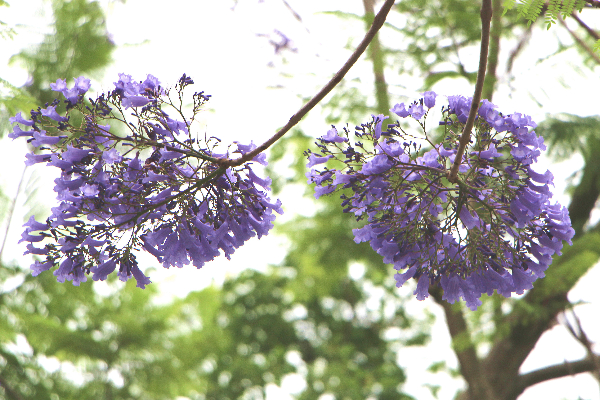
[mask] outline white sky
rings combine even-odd
[[[287,0],[305,21],[300,25],[280,0],[241,0],[234,12],[229,1],[129,0],[124,4],[103,0],[108,13],[108,29],[118,47],[114,55],[115,63],[109,67],[100,83],[93,82],[92,91],[110,90],[120,71],[142,80],[148,72],[158,77],[165,86],[171,86],[184,72],[195,80],[194,89],[213,95],[206,116],[206,132],[226,141],[262,142],[282,126],[301,105],[296,94],[311,95],[343,64],[349,53],[344,47],[349,38],[360,39],[363,35],[361,22],[343,21],[314,11],[341,9],[362,14],[362,1],[303,0]],[[600,88],[597,72],[572,73],[571,61],[581,59],[572,51],[533,67],[533,61],[548,52],[560,30],[554,27],[550,32],[536,32],[534,45],[529,46],[514,68],[518,73],[512,87],[502,86],[495,95],[494,101],[504,113],[518,111],[532,115],[534,120],[541,121],[546,113],[569,112],[581,115],[597,114]],[[266,263],[278,263],[285,256],[284,239],[273,236],[252,241],[237,251],[230,262],[217,259],[199,271],[193,268],[155,271],[150,278],[163,289],[165,296],[182,295],[249,267],[264,271]],[[441,384],[440,399],[450,398],[461,384],[424,371],[433,360],[445,359],[452,366],[456,366],[443,316],[434,304],[415,300],[412,306],[417,314],[426,306],[439,316],[433,329],[433,343],[424,348],[416,347],[401,350],[399,363],[407,368],[408,380],[404,390],[421,400],[433,399],[430,392],[421,385],[428,383]],[[11,7],[0,9],[0,20],[19,26],[17,39],[0,45],[0,59],[5,60],[28,44],[37,42],[46,31],[48,4],[39,0],[11,1]],[[544,335],[523,366],[524,372],[548,365],[581,358],[585,353],[561,326],[557,326]],[[534,386],[521,395],[522,400],[571,398],[600,399],[597,382],[587,375],[578,375]],[[600,327],[598,323],[600,296],[596,288],[600,278],[600,271],[596,266],[570,294],[570,300],[590,302],[576,309],[591,341],[600,342]],[[275,28],[293,39],[298,52],[288,57],[291,64],[285,67],[295,71],[294,79],[282,79],[277,72],[281,62],[266,39],[257,37],[256,33],[271,34]],[[5,140],[0,147],[0,170],[21,168],[25,146]],[[580,159],[553,166],[546,160],[543,167],[551,169],[555,176],[557,199],[566,205],[565,180],[580,164]],[[290,189],[282,195],[287,219],[311,204],[296,200],[301,193]],[[319,110],[313,110],[301,125],[307,131],[320,136],[328,129]],[[20,86],[28,79],[25,71],[1,63],[0,77]],[[284,399],[286,391],[293,392],[298,389],[298,376],[290,376],[283,384],[283,390],[270,386],[268,399]],[[472,88],[464,86],[464,82],[446,82],[435,88],[438,93],[472,95]],[[368,63],[358,63],[350,73],[350,77],[361,77],[365,83],[373,80]],[[0,183],[9,195],[16,190],[14,176],[0,176]],[[416,96],[420,85],[418,80],[403,81],[409,91],[402,94],[409,98]],[[4,259],[22,259],[23,246],[13,246]],[[44,195],[53,196],[51,179],[39,189]],[[9,243],[16,243],[21,232],[14,223]],[[476,65],[477,50],[465,60]],[[569,87],[561,87],[558,76],[566,77]],[[600,22],[596,16],[595,24],[586,16],[586,20],[598,29]],[[532,96],[544,105],[542,109],[532,100]],[[347,121],[352,125],[363,121]],[[272,61],[276,68],[267,67]]]

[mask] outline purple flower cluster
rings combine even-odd
[[[191,125],[200,108],[211,97],[201,92],[193,94],[193,117],[187,120],[183,112],[183,89],[194,82],[184,74],[175,87],[178,101],[174,102],[156,78],[150,75],[142,82],[134,81],[129,75],[121,74],[114,90],[84,103],[84,96],[89,88],[89,79],[77,78],[73,88],[67,88],[65,81],[59,80],[50,87],[66,96],[67,116],[62,116],[56,109],[61,106],[58,100],[45,108],[31,111],[31,120],[24,119],[20,113],[9,121],[14,124],[12,138],[25,137],[35,150],[27,156],[27,164],[43,163],[60,169],[62,175],[54,181],[58,204],[44,223],[36,221],[32,216],[26,224],[21,241],[28,242],[26,254],[45,256],[45,261],[37,261],[30,267],[34,275],[58,266],[54,273],[59,282],[70,281],[76,286],[87,280],[86,275],[92,273],[93,280],[104,280],[117,269],[119,279],[125,281],[133,275],[139,288],[151,283],[138,267],[134,251],[143,249],[157,258],[165,268],[192,264],[199,268],[222,253],[228,257],[251,237],[266,235],[272,227],[275,212],[282,213],[280,200],[272,204],[267,194],[271,180],[258,177],[251,168],[251,162],[235,167],[226,167],[221,164],[230,154],[215,154],[216,138],[200,141],[191,134]],[[243,155],[253,150],[255,146],[236,143],[233,151]],[[252,160],[266,166],[266,158],[261,154]],[[167,109],[175,110],[182,120],[170,118]],[[77,124],[70,124],[70,118],[82,118]],[[132,110],[129,116],[123,111],[128,108]],[[20,125],[31,128],[24,132]]]
[[[457,183],[450,183],[448,174],[456,156],[460,137],[471,106],[471,100],[461,96],[448,96],[448,106],[442,107],[441,143],[435,143],[425,130],[425,120],[429,110],[435,105],[436,93],[425,92],[423,98],[411,104],[397,104],[390,110],[402,118],[410,117],[418,122],[423,132],[423,137],[408,134],[399,122],[382,131],[383,115],[373,116],[373,121],[355,128],[356,143],[349,140],[350,132],[346,128],[341,136],[334,127],[317,142],[321,155],[307,152],[309,168],[335,159],[343,167],[336,169],[312,169],[307,175],[309,183],[316,183],[315,197],[341,189],[345,211],[354,213],[358,220],[366,218],[366,226],[353,230],[356,243],[368,241],[374,250],[399,271],[395,276],[398,288],[412,277],[417,281],[416,295],[419,300],[427,298],[430,285],[440,285],[444,292],[443,298],[452,304],[461,297],[473,311],[481,304],[480,295],[496,292],[507,297],[531,288],[535,279],[543,277],[555,254],[560,254],[564,240],[570,244],[574,233],[566,207],[550,203],[553,175],[548,171],[539,174],[532,167],[545,147],[543,140],[531,129],[537,126],[529,117],[520,114],[502,115],[493,104],[484,99],[480,106],[471,139],[461,160]]]

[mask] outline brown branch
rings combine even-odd
[[[448,180],[453,183],[457,182],[458,169],[462,161],[462,157],[468,143],[469,143],[472,129],[481,98],[487,63],[488,51],[490,35],[490,27],[492,16],[492,0],[483,0],[480,14],[482,22],[481,44],[480,53],[479,68],[477,76],[477,80],[469,114],[462,134],[454,163],[448,174]]]
[[[477,356],[475,347],[471,340],[469,331],[461,309],[450,304],[442,298],[443,290],[439,287],[430,287],[430,293],[436,302],[443,308],[450,335],[453,341],[453,349],[458,359],[461,374],[468,384],[468,399],[492,399],[491,389],[482,371],[479,358]]]
[[[561,24],[569,33],[573,38],[584,50],[586,52],[599,64],[600,64],[600,58],[582,39],[566,25],[566,23],[559,14],[558,19]]]
[[[556,257],[552,266],[552,271],[543,279],[537,281],[535,287],[522,298],[515,302],[513,310],[496,323],[496,329],[499,333],[488,354],[482,362],[483,372],[491,378],[490,382],[496,393],[501,394],[502,399],[516,399],[520,393],[517,387],[517,380],[520,375],[519,371],[523,363],[538,342],[543,333],[556,324],[556,316],[571,306],[567,294],[585,272],[590,268],[593,263],[581,265],[573,259],[584,253],[596,258],[600,256],[600,235],[588,232],[585,239],[579,239],[573,242],[573,246],[563,249],[563,255]]]
[[[383,25],[390,10],[393,5],[395,0],[386,0],[379,12],[375,17],[371,27],[357,48],[338,72],[334,76],[318,93],[290,118],[287,124],[282,128],[272,137],[252,151],[236,159],[227,159],[219,160],[218,164],[225,167],[238,166],[252,159],[259,154],[267,149],[283,136],[294,126],[313,108],[340,82],[366,49],[373,38],[378,31]]]
[[[390,104],[388,93],[388,87],[385,79],[384,68],[384,60],[382,55],[381,46],[378,35],[375,35],[368,48],[369,55],[373,66],[373,71],[375,78],[375,93],[377,101],[377,114],[385,114],[389,112]],[[363,4],[365,12],[365,18],[368,26],[370,26],[374,17],[374,0],[363,0]]]
[[[14,198],[12,200],[8,213],[7,220],[7,224],[4,237],[2,243],[0,247],[0,263],[2,259],[3,250],[4,251],[13,217],[16,206],[17,199],[21,191],[21,187],[24,181],[25,173],[27,169],[27,164],[23,169]]]
[[[507,62],[506,73],[511,74],[512,69],[514,62],[523,49],[525,45],[529,40],[531,36],[533,25],[529,25],[523,33],[516,47],[511,51]]]
[[[590,5],[592,6],[590,7],[600,8],[600,0],[583,0]]]
[[[493,1],[492,5],[493,7],[490,31],[490,40],[487,69],[482,92],[482,98],[492,101],[494,91],[497,80],[497,70],[500,47],[502,27],[502,0],[491,0]]]
[[[286,0],[282,0],[284,4],[292,14],[296,20],[297,20],[302,23],[303,21],[301,17],[289,4]]]
[[[591,371],[595,368],[594,364],[594,360],[587,359],[584,359],[573,362],[566,361],[562,364],[558,364],[546,367],[527,373],[520,375],[518,378],[517,386],[519,390],[519,394],[529,387],[542,382],[577,374]],[[596,362],[600,362],[600,355],[594,355]]]
[[[5,379],[0,374],[0,387],[4,388],[7,395],[11,397],[8,398],[15,400],[25,400],[21,397],[19,393],[6,383]]]
[[[588,354],[588,358],[594,362],[594,367],[593,374],[596,379],[600,382],[600,359],[596,358],[593,349],[593,343],[589,339],[586,333],[582,328],[580,320],[572,309],[570,309],[571,314],[575,322],[576,326],[573,326],[569,321],[566,316],[566,310],[564,316],[564,321],[563,325],[567,328],[573,337],[584,346]]]

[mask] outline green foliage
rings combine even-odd
[[[83,74],[87,77],[93,77],[93,73],[98,71],[109,63],[114,45],[110,40],[106,27],[104,13],[99,2],[83,0],[53,0],[52,5],[54,20],[52,27],[52,33],[46,35],[42,43],[31,49],[23,51],[11,58],[11,63],[19,62],[31,73],[32,82],[27,91],[43,103],[54,100],[54,94],[49,89],[49,84],[59,79],[71,79]]]
[[[540,15],[545,11],[545,20],[548,30],[555,23],[559,15],[564,19],[570,15],[575,11],[581,12],[585,4],[585,0],[550,0],[547,4],[545,0],[523,0],[518,3],[514,0],[504,0],[502,5],[504,9],[503,16],[510,10],[516,6],[518,15],[528,21],[527,24],[528,26],[535,22]]]
[[[177,382],[179,375],[169,376],[167,371],[146,371],[145,362],[149,356],[155,358],[168,351],[168,336],[172,328],[168,324],[171,309],[154,307],[150,300],[156,293],[153,289],[142,291],[137,289],[134,282],[130,282],[123,288],[113,288],[109,296],[99,296],[90,284],[83,284],[79,287],[57,283],[51,273],[33,277],[29,274],[23,277],[23,271],[18,268],[3,265],[1,269],[5,276],[24,279],[22,284],[0,295],[1,313],[2,319],[11,323],[3,326],[13,338],[23,332],[31,349],[31,357],[17,348],[5,351],[1,356],[8,362],[16,362],[15,368],[2,371],[3,381],[23,398],[50,399],[51,393],[65,399],[104,397],[119,399],[140,398],[169,399],[174,392],[171,384],[164,384],[154,390],[150,396],[135,395],[137,386],[145,392],[152,382],[162,378],[170,382]],[[41,360],[48,358],[74,365],[78,372],[73,376],[66,375],[58,371],[50,373],[40,365]],[[117,384],[110,378],[116,373],[124,378],[124,384]],[[18,370],[26,370],[27,374],[19,374]]]
[[[548,8],[545,15],[545,21],[547,24],[547,29],[550,29],[551,25],[555,23],[556,23],[557,18],[561,8],[561,0],[551,0],[548,4]]]
[[[600,234],[593,232],[586,234],[573,242],[573,245],[563,249],[563,256],[556,257],[548,272],[547,276],[536,285],[536,290],[530,292],[531,297],[544,298],[548,298],[568,292],[575,284],[589,269],[593,267],[600,257]]]
[[[406,0],[395,5],[395,9],[407,18],[398,19],[403,22],[395,26],[386,24],[383,29],[391,28],[402,34],[394,43],[395,47],[391,49],[385,49],[386,59],[390,66],[400,74],[409,74],[413,76],[425,76],[425,82],[422,89],[429,90],[435,84],[443,79],[465,78],[465,90],[472,91],[471,85],[476,77],[477,63],[464,64],[462,53],[464,49],[478,48],[481,34],[480,9],[480,2],[465,0],[434,0],[430,1]],[[503,39],[515,37],[515,28],[526,24],[515,15],[510,14],[500,20],[498,31]]]
[[[466,71],[462,72],[452,71],[442,71],[440,72],[431,72],[425,77],[424,88],[428,90],[432,89],[435,84],[440,81],[447,78],[466,78],[469,83],[475,83],[477,76],[477,72],[467,73]]]
[[[544,138],[545,142],[548,146],[548,153],[554,158],[558,160],[565,160],[571,157],[575,154],[581,154],[588,161],[597,156],[598,149],[592,145],[594,141],[598,141],[598,133],[600,129],[600,116],[595,116],[581,117],[576,115],[563,113],[551,116],[547,116],[545,120],[538,125],[536,132]]]
[[[8,118],[13,117],[17,112],[22,111],[28,112],[36,106],[36,101],[25,89],[16,87],[7,81],[0,78],[0,138],[4,137],[4,134],[9,128]]]

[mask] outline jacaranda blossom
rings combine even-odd
[[[319,140],[320,154],[309,153],[309,168],[326,161],[330,163],[308,172],[309,183],[316,183],[315,197],[342,189],[343,207],[367,224],[354,230],[355,242],[369,242],[373,249],[398,271],[395,276],[398,288],[411,278],[417,281],[416,295],[419,300],[427,298],[430,285],[440,285],[444,292],[443,298],[452,304],[461,297],[472,310],[481,304],[480,295],[496,292],[508,298],[513,293],[522,294],[538,278],[544,277],[554,254],[560,254],[564,241],[570,244],[574,233],[566,207],[550,202],[553,177],[550,171],[536,171],[535,163],[546,145],[533,129],[536,125],[529,116],[518,113],[503,115],[486,99],[480,106],[471,139],[461,161],[457,183],[448,181],[449,171],[456,157],[459,140],[471,106],[471,99],[460,96],[448,96],[448,105],[442,108],[443,120],[439,124],[443,129],[441,141],[436,143],[426,131],[423,118],[434,105],[437,94],[426,91],[423,98],[409,105],[397,104],[390,110],[400,117],[415,119],[423,132],[421,137],[407,133],[399,122],[388,126],[388,131],[381,132],[384,115],[373,116],[372,122],[356,127],[353,139],[347,129],[334,137],[332,130]],[[340,165],[335,170],[327,165]]]
[[[141,289],[151,282],[138,267],[135,252],[141,250],[149,252],[165,267],[181,267],[190,263],[199,268],[222,253],[229,258],[233,252],[253,236],[261,237],[270,231],[275,216],[273,212],[282,213],[280,200],[272,203],[268,195],[270,179],[258,177],[252,169],[252,163],[268,164],[263,154],[237,167],[225,167],[219,162],[236,152],[243,155],[257,147],[236,143],[223,154],[215,153],[217,138],[200,139],[192,131],[192,121],[210,96],[198,91],[192,97],[192,117],[185,118],[183,111],[183,90],[194,82],[184,74],[176,86],[175,101],[151,74],[143,81],[137,81],[121,73],[114,90],[84,103],[84,96],[90,86],[90,81],[81,76],[70,90],[62,79],[50,86],[65,96],[66,115],[57,111],[61,105],[58,99],[45,108],[31,111],[31,121],[18,114],[10,120],[15,126],[11,138],[24,137],[35,147],[35,152],[27,155],[26,164],[44,163],[60,170],[62,175],[54,181],[57,203],[44,223],[30,217],[20,241],[28,242],[26,253],[46,257],[30,266],[34,276],[53,268],[59,282],[72,281],[75,286],[86,281],[89,273],[94,280],[105,280],[114,270],[123,281],[133,276]],[[79,122],[70,124],[74,114]],[[167,112],[178,115],[173,118]],[[27,127],[25,132],[19,125]]]

